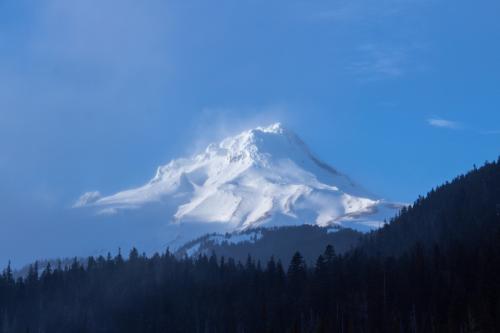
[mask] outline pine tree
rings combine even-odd
[[[300,252],[295,252],[290,263],[287,274],[288,279],[293,283],[297,282],[301,282],[305,280],[306,274],[306,265],[304,260]]]
[[[137,249],[134,247],[133,247],[130,252],[129,255],[129,261],[133,262],[137,261],[139,257],[139,253]]]

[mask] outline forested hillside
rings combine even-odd
[[[248,241],[232,242],[231,234],[227,235],[207,235],[188,243],[176,251],[176,255],[182,257],[188,254],[190,250],[195,249],[193,255],[205,254],[210,256],[213,252],[218,256],[230,257],[238,261],[244,262],[249,255],[255,260],[266,262],[272,256],[277,260],[288,263],[296,251],[300,252],[307,264],[314,264],[319,254],[323,252],[327,245],[333,245],[337,253],[345,253],[358,245],[363,237],[362,233],[351,229],[343,228],[328,228],[311,225],[303,225],[287,227],[252,229],[239,235],[240,237],[251,236]]]
[[[10,268],[6,269],[0,278],[0,333],[17,332],[500,332],[500,161],[489,163],[434,190],[404,211],[385,228],[369,235],[362,245],[344,254],[339,254],[329,245],[313,265],[306,265],[301,253],[295,253],[290,263],[282,263],[276,260],[258,261],[249,258],[243,263],[213,255],[179,259],[167,252],[148,258],[133,250],[126,261],[122,256],[90,258],[85,268],[77,261],[70,267],[49,267],[39,276],[32,270],[25,279],[14,280]]]
[[[397,255],[403,253],[416,243],[419,242],[428,249],[436,244],[442,247],[452,247],[456,242],[474,246],[491,242],[499,225],[500,205],[500,158],[497,162],[487,163],[479,169],[475,168],[465,175],[460,175],[452,181],[431,190],[426,197],[420,197],[413,205],[403,208],[399,215],[381,229],[372,233],[364,242],[364,246],[367,251],[389,255]]]

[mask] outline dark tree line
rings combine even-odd
[[[85,266],[76,261],[69,267],[47,267],[40,275],[34,265],[26,277],[15,280],[8,266],[0,277],[0,333],[19,332],[500,332],[500,197],[500,162],[488,164],[434,190],[401,213],[390,225],[378,232],[368,235],[361,246],[344,254],[337,254],[332,246],[328,246],[313,265],[307,266],[300,253],[296,253],[285,267],[277,260],[262,262],[249,258],[243,262],[212,256],[180,259],[168,252],[148,258],[134,249],[126,260],[122,256],[90,258]]]

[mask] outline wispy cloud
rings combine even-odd
[[[341,42],[346,43],[343,47],[347,55],[344,67],[357,81],[366,82],[400,78],[408,74],[426,70],[428,66],[424,58],[428,48],[428,37],[424,35],[413,25],[401,24],[401,18],[407,15],[414,15],[427,6],[428,0],[383,0],[379,1],[363,0],[340,0],[336,1],[301,2],[297,9],[298,15],[304,16],[312,23],[335,25],[340,30],[344,28],[351,40]],[[403,35],[412,37],[398,38],[386,38],[397,36],[405,31]],[[370,31],[378,31],[375,35]]]
[[[426,119],[426,121],[430,126],[438,128],[454,130],[459,130],[466,131],[478,135],[500,135],[500,130],[486,130],[471,126],[466,126],[459,122],[439,117],[431,117]]]
[[[427,123],[431,126],[439,128],[455,129],[454,130],[462,128],[461,124],[455,121],[450,120],[436,117],[432,117],[427,119]]]
[[[409,60],[407,48],[402,47],[386,46],[378,44],[369,43],[358,46],[358,51],[359,55],[358,59],[351,63],[349,67],[362,81],[372,81],[387,78],[394,78],[402,76],[406,71],[407,64]]]

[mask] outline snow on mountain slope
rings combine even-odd
[[[75,203],[75,207],[88,207],[104,214],[111,214],[133,210],[146,210],[153,205],[164,205],[171,208],[165,210],[164,223],[182,224],[187,223],[211,223],[224,224],[229,232],[258,227],[309,224],[324,226],[336,225],[346,226],[365,231],[378,227],[383,220],[394,215],[401,206],[389,203],[369,193],[346,176],[316,158],[298,136],[277,123],[267,127],[259,127],[225,139],[218,144],[210,144],[205,151],[193,157],[174,160],[164,166],[159,167],[153,179],[142,187],[128,190],[104,197],[98,192],[87,192]]]

